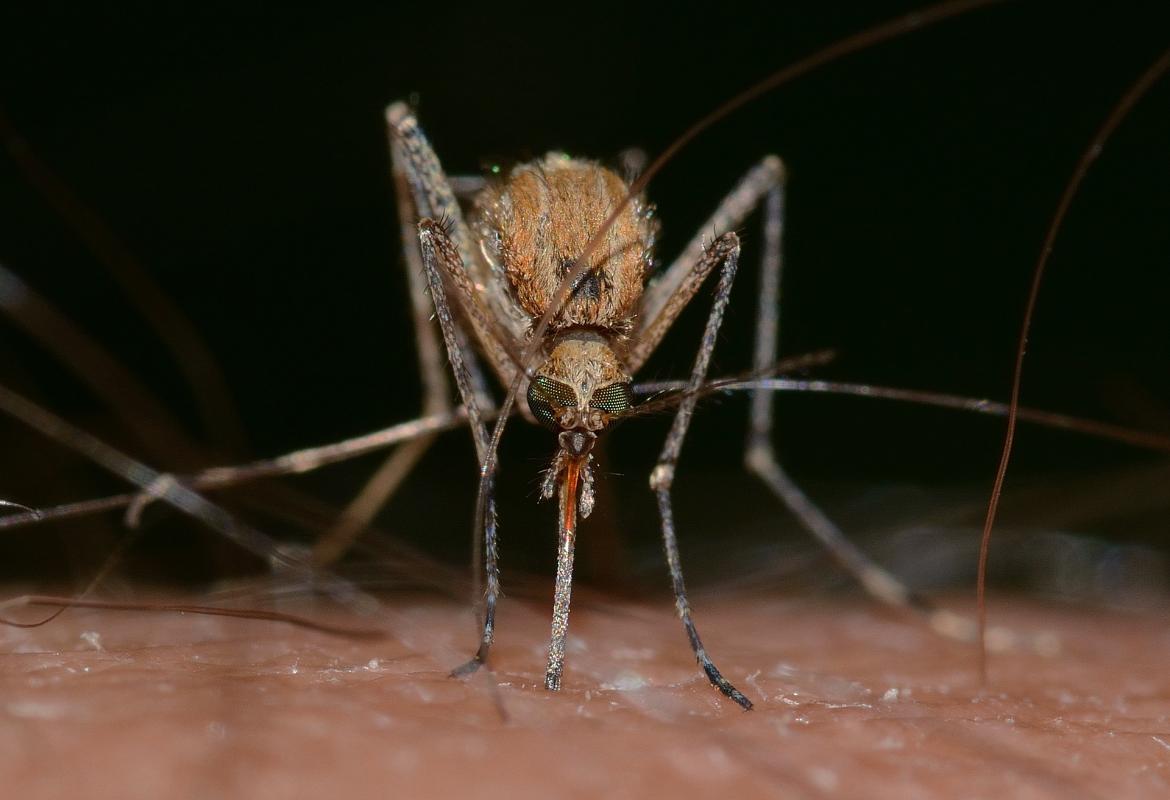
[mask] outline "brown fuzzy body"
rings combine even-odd
[[[517,166],[504,181],[486,188],[476,202],[477,229],[486,258],[505,275],[516,302],[531,319],[537,319],[553,304],[561,281],[610,214],[628,194],[628,186],[616,173],[595,163],[554,153],[540,160]],[[656,226],[648,207],[642,202],[628,204],[589,259],[592,270],[581,279],[572,296],[552,322],[553,332],[575,327],[589,327],[621,335],[629,332],[650,265]]]

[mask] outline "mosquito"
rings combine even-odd
[[[577,525],[594,507],[595,442],[617,421],[645,412],[634,380],[685,307],[712,281],[715,293],[688,378],[673,385],[674,418],[651,477],[677,610],[699,666],[716,689],[747,710],[753,705],[722,674],[702,644],[686,592],[673,514],[672,480],[698,399],[713,387],[707,374],[739,264],[741,248],[737,230],[757,211],[763,216],[761,267],[752,370],[757,377],[777,370],[785,169],[777,155],[764,156],[727,194],[677,258],[659,270],[655,250],[659,219],[642,189],[657,167],[712,121],[802,71],[922,24],[925,14],[848,39],[750,88],[693,127],[638,177],[638,158],[627,158],[621,171],[556,151],[493,179],[446,175],[409,105],[391,104],[385,116],[424,392],[423,417],[374,435],[249,466],[211,470],[181,481],[138,464],[4,393],[4,408],[137,482],[142,493],[109,498],[104,508],[126,505],[139,512],[144,499],[161,499],[193,514],[260,554],[281,550],[257,531],[241,526],[193,492],[261,475],[301,472],[381,446],[401,444],[355,506],[372,507],[389,494],[440,431],[469,423],[480,467],[484,574],[482,631],[475,657],[453,672],[467,676],[486,662],[495,635],[495,614],[500,591],[494,484],[496,448],[518,392],[525,397],[519,414],[554,433],[557,441],[540,487],[543,499],[557,499],[558,554],[545,686],[555,691],[563,682]],[[933,607],[855,547],[789,477],[780,464],[771,441],[777,380],[739,381],[751,396],[745,464],[864,587],[884,603],[923,612],[936,630],[962,639],[974,634],[974,622]],[[351,521],[319,541],[311,566],[329,563],[356,528]],[[501,404],[493,402],[484,366],[509,390]],[[454,406],[443,362],[444,348],[461,404]],[[960,12],[968,3],[947,4],[930,22]],[[1010,411],[1028,417],[1014,394]],[[286,566],[305,566],[299,558],[282,556]]]
[[[765,155],[728,193],[678,257],[660,271],[655,270],[656,212],[632,179],[594,161],[555,152],[517,166],[498,181],[447,177],[410,106],[398,101],[385,112],[427,408],[445,408],[446,392],[429,312],[432,302],[459,395],[469,420],[480,466],[486,585],[481,638],[475,656],[453,674],[469,675],[486,661],[495,636],[495,613],[500,590],[492,459],[503,426],[489,437],[485,413],[499,411],[502,422],[512,396],[523,394],[522,416],[556,434],[556,446],[541,483],[542,499],[558,498],[558,551],[545,687],[558,691],[563,677],[578,519],[587,518],[594,506],[594,448],[598,438],[616,421],[637,411],[632,381],[684,309],[713,275],[716,285],[703,334],[650,482],[660,515],[663,544],[678,614],[699,666],[714,686],[746,710],[753,704],[721,673],[702,643],[686,591],[671,498],[675,470],[710,363],[740,261],[741,243],[736,231],[754,211],[763,210],[763,239],[753,369],[765,373],[777,359],[785,169],[778,155]],[[761,388],[752,391],[745,464],[868,591],[888,604],[926,611],[938,629],[953,633],[962,628],[952,613],[937,611],[855,547],[791,479],[779,463],[772,443],[773,393]],[[501,410],[491,404],[477,351],[502,385],[514,388]],[[570,284],[567,299],[558,297],[563,283]]]
[[[474,657],[452,674],[469,675],[486,661],[495,636],[495,612],[500,591],[494,485],[495,453],[515,397],[525,396],[524,417],[556,434],[556,446],[540,487],[542,499],[558,498],[558,549],[545,687],[555,692],[562,684],[578,519],[587,518],[594,506],[593,450],[599,436],[618,420],[636,411],[632,381],[686,306],[713,274],[716,283],[704,330],[669,431],[648,482],[655,495],[677,612],[698,664],[713,686],[746,710],[753,704],[722,674],[703,645],[685,587],[672,504],[675,471],[716,343],[741,257],[738,229],[758,209],[763,213],[762,253],[752,366],[765,373],[776,361],[786,169],[778,155],[766,155],[740,179],[678,256],[660,271],[655,270],[656,212],[628,168],[625,177],[599,163],[557,152],[514,167],[505,177],[485,183],[472,178],[448,179],[409,105],[399,101],[385,111],[404,240],[417,220],[418,249],[404,241],[428,405],[441,405],[436,382],[425,379],[439,372],[433,331],[419,312],[430,295],[462,403],[468,415],[480,467],[480,497],[476,528],[483,531],[486,584],[480,642]],[[925,613],[936,630],[962,639],[972,635],[969,620],[935,608],[853,545],[785,472],[772,445],[773,395],[760,384],[752,389],[744,463],[870,594],[887,604]],[[1058,209],[1036,272],[1018,355],[1004,455],[989,511],[980,566],[980,613],[974,634],[984,643],[983,566],[1018,409],[1019,376],[1030,316],[1049,247],[1064,212]],[[682,136],[651,168],[650,173],[710,122],[789,77],[784,70],[731,100]],[[508,391],[490,439],[483,413],[492,410],[475,347]],[[1144,90],[1140,81],[1088,150],[1094,156],[1126,107]],[[1079,168],[1066,193],[1074,192],[1091,156]],[[1166,67],[1162,63],[1142,78],[1147,85]]]

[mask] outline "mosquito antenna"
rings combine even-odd
[[[268,477],[304,473],[433,433],[450,430],[467,423],[462,407],[322,446],[306,448],[272,458],[240,465],[214,467],[189,475],[178,476],[178,482],[197,490],[215,490]],[[832,350],[783,359],[765,370],[751,371],[710,381],[696,390],[702,395],[757,389],[772,391],[832,394],[919,404],[1002,417],[1008,416],[1009,404],[983,398],[850,382],[767,377],[822,365],[833,358]],[[1048,427],[1069,430],[1150,450],[1170,453],[1170,437],[1058,413],[1018,406],[1019,418]],[[36,509],[8,501],[0,501],[0,507],[21,508],[20,512],[0,516],[0,531],[34,524],[96,514],[126,507],[141,499],[141,492],[128,492]],[[648,397],[620,418],[647,415],[672,408],[684,399],[687,380],[637,382],[632,388],[636,395]]]
[[[688,397],[697,395],[701,398],[743,388],[752,388],[762,384],[765,379],[784,373],[802,372],[831,363],[836,357],[836,350],[826,349],[782,359],[763,369],[746,371],[740,374],[709,380],[688,392],[689,381],[683,380],[657,381],[633,384],[632,390],[635,395],[652,395],[616,417],[614,422],[622,422],[630,418],[653,415],[676,407]]]
[[[1056,239],[1068,210],[1088,170],[1100,154],[1107,140],[1136,104],[1170,67],[1170,49],[1166,49],[1126,92],[1109,114],[1081,156],[1061,196],[1048,228],[1034,269],[1018,341],[1007,418],[1007,424],[1001,455],[991,493],[981,537],[977,575],[978,671],[981,685],[987,685],[987,672],[985,583],[990,540],[1012,451],[1017,420],[1020,415],[1019,402],[1024,360],[1032,319],[1044,273]]]
[[[1011,410],[1010,404],[994,400],[937,392],[831,380],[784,378],[748,378],[733,377],[712,381],[699,387],[696,393],[705,395],[735,391],[761,390],[783,392],[828,394],[924,405],[990,416],[1007,417]],[[1170,453],[1170,436],[1135,430],[1112,424],[1018,405],[1015,410],[1019,419],[1046,427],[1071,431],[1152,451]],[[648,400],[636,407],[654,412],[677,405],[685,395],[686,381],[679,380],[637,384],[634,388],[635,393],[677,392]]]
[[[426,435],[460,427],[467,419],[461,407],[326,445],[307,448],[249,464],[214,467],[178,478],[179,482],[197,490],[215,490],[268,477],[304,473]],[[709,381],[696,390],[703,395],[758,389],[771,391],[830,394],[913,403],[993,416],[1008,416],[1009,404],[994,400],[928,391],[839,381],[768,377],[776,374],[801,370],[828,363],[834,355],[832,350],[782,359],[765,370],[751,371]],[[1018,406],[1019,418],[1046,427],[1068,430],[1155,451],[1170,452],[1170,437],[1059,413]],[[40,523],[90,515],[123,508],[141,500],[142,492],[129,492],[36,509],[0,499],[0,507],[18,508],[22,511],[0,516],[0,531]],[[685,398],[686,380],[637,382],[632,388],[635,395],[647,397],[620,419],[656,413],[674,407]]]
[[[510,385],[494,427],[480,471],[480,479],[475,516],[476,537],[483,530],[487,498],[496,467],[496,453],[523,379],[532,377],[533,363],[546,330],[570,296],[572,289],[590,268],[589,260],[618,218],[649,182],[671,159],[703,131],[754,99],[794,79],[848,55],[902,35],[1002,1],[998,0],[951,0],[911,13],[842,39],[796,62],[778,70],[721,105],[697,121],[663,151],[633,183],[625,197],[611,212],[564,275],[546,311],[533,329],[528,346],[524,350],[519,370]]]

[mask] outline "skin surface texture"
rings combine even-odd
[[[1058,654],[1011,652],[994,657],[989,688],[978,689],[971,647],[939,639],[913,620],[875,608],[872,602],[722,592],[719,597],[701,593],[701,620],[726,669],[756,705],[749,714],[721,696],[696,669],[669,604],[632,604],[581,591],[568,644],[572,656],[560,693],[544,691],[541,671],[548,601],[502,603],[508,627],[493,652],[492,669],[463,682],[447,676],[460,657],[471,624],[466,608],[421,597],[386,601],[395,631],[383,641],[353,641],[273,623],[162,614],[72,610],[47,628],[3,631],[0,766],[8,796],[25,798],[314,797],[589,797],[918,797],[1163,798],[1170,783],[1170,644],[1162,618],[998,599],[997,620],[1049,638]]]

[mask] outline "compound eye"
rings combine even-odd
[[[612,415],[619,415],[629,410],[633,404],[633,394],[631,384],[627,382],[618,382],[601,388],[595,391],[590,401],[590,407]]]
[[[526,396],[530,410],[537,420],[547,427],[554,430],[559,429],[558,420],[560,412],[566,408],[575,407],[577,402],[576,395],[569,386],[545,376],[538,375],[531,382]]]

